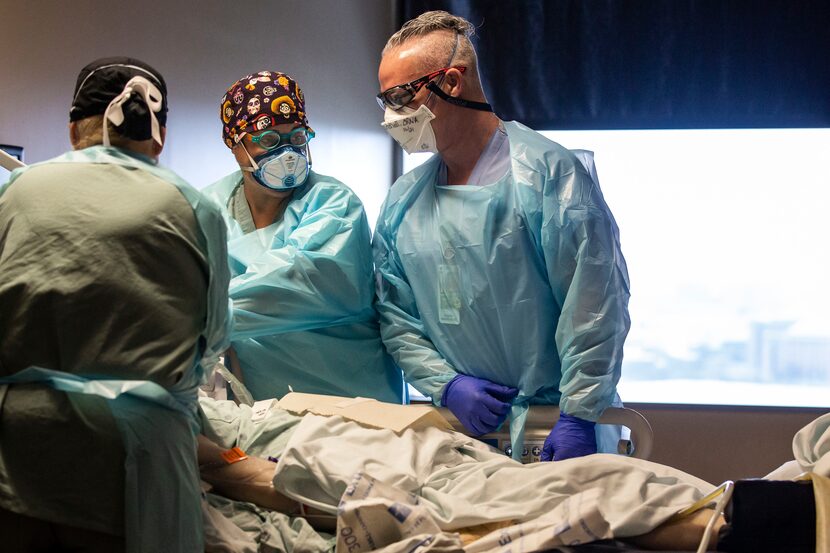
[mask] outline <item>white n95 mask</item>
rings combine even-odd
[[[409,154],[424,152],[438,153],[436,139],[431,124],[435,116],[426,105],[422,104],[417,110],[405,107],[396,112],[387,106],[384,113],[384,122],[381,124],[396,142]]]

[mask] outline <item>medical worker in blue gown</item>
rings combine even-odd
[[[164,80],[154,68],[134,58],[106,58],[87,64],[78,77],[71,108],[69,131],[73,152],[14,171],[0,190],[0,530],[3,551],[200,551],[204,550],[196,440],[199,424],[197,390],[227,345],[229,315],[226,237],[219,209],[157,161],[166,137],[167,93]],[[48,77],[34,86],[54,87]]]
[[[303,93],[295,81],[280,72],[264,71],[241,78],[230,87],[220,103],[224,140],[241,168],[203,190],[223,208],[228,231],[231,280],[229,293],[233,303],[232,347],[227,359],[238,362],[244,382],[255,399],[278,398],[291,391],[347,396],[363,396],[398,403],[403,399],[402,373],[383,349],[373,303],[374,295],[370,231],[361,201],[347,186],[333,178],[313,172],[309,144],[315,134],[308,124]]]
[[[629,282],[616,224],[595,181],[570,151],[518,123],[501,121],[487,104],[480,84],[475,53],[469,38],[474,29],[467,21],[444,12],[428,12],[406,23],[386,44],[379,69],[380,102],[385,110],[383,125],[407,152],[434,152],[439,154],[396,181],[382,209],[374,237],[374,256],[378,274],[378,305],[384,342],[412,385],[437,403],[447,406],[473,434],[485,434],[499,427],[510,413],[513,444],[521,443],[528,404],[559,404],[561,415],[545,442],[542,459],[560,460],[597,452],[595,421],[615,400],[624,343],[630,324],[628,314]]]

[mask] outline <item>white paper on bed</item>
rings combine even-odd
[[[292,392],[279,399],[278,407],[298,415],[309,413],[322,416],[339,416],[368,427],[390,429],[398,433],[408,428],[415,429],[427,427],[436,427],[451,430],[451,425],[436,409],[427,405],[400,405],[382,402],[369,398],[348,398],[333,396]]]
[[[274,480],[275,488],[292,498],[333,514],[356,473],[362,473],[405,493],[416,494],[419,502],[444,533],[492,522],[517,521],[530,530],[544,527],[549,530],[569,521],[562,513],[576,504],[568,499],[580,493],[578,514],[587,518],[592,511],[600,515],[614,537],[634,536],[647,532],[714,489],[712,485],[678,470],[651,462],[611,455],[597,455],[554,463],[520,464],[464,435],[435,428],[407,429],[399,435],[390,430],[369,429],[341,418],[307,415],[297,427],[281,457]],[[591,526],[597,535],[606,535],[598,521],[592,519]],[[600,491],[586,494],[592,488]]]

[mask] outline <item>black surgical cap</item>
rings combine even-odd
[[[103,114],[111,101],[121,93],[128,81],[137,76],[143,77],[155,85],[162,93],[162,109],[155,114],[160,126],[166,126],[167,104],[167,91],[165,82],[160,73],[147,64],[134,58],[124,57],[111,57],[95,60],[82,69],[77,79],[72,106],[70,110],[70,121],[77,121],[91,116]],[[145,140],[151,138],[151,126],[150,111],[140,94],[133,93],[131,97],[123,106],[125,120],[117,129],[123,136],[136,140]]]

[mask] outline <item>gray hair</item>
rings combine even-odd
[[[476,54],[470,38],[475,34],[475,26],[464,18],[438,10],[426,12],[408,21],[395,33],[389,38],[382,52],[382,56],[412,40],[430,36],[424,50],[423,62],[425,71],[435,70],[454,64],[465,65],[472,81],[480,87]]]

